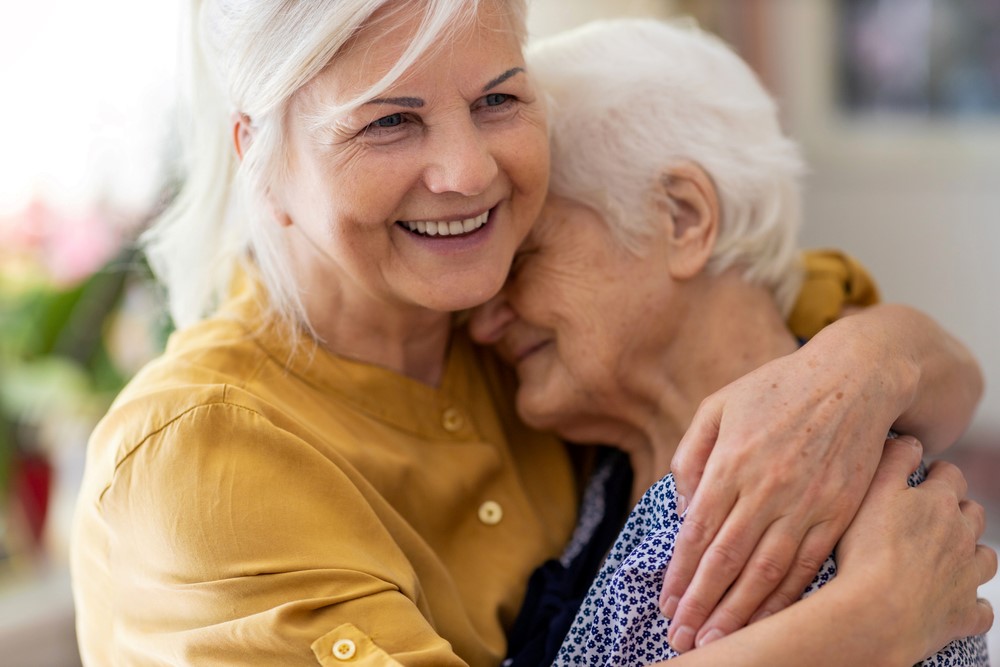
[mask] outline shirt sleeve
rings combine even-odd
[[[322,452],[276,426],[251,409],[224,403],[194,407],[146,440],[119,464],[112,483],[101,496],[100,508],[110,536],[108,549],[116,615],[116,639],[122,664],[304,665],[464,665],[447,641],[436,633],[418,577],[384,520],[391,508],[379,507],[331,452]]]
[[[802,339],[809,339],[824,327],[839,318],[847,306],[868,306],[879,302],[880,298],[877,286],[866,268],[856,260],[842,252],[834,250],[811,250],[803,253],[804,281],[788,321],[789,326],[794,334]]]

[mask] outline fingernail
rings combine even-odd
[[[768,611],[760,611],[752,616],[749,622],[754,623],[764,619],[772,614]]]
[[[686,496],[678,494],[676,499],[677,505],[677,511],[679,515],[683,515],[687,509],[687,505]]]
[[[676,596],[669,596],[661,607],[662,614],[668,619],[672,619],[677,610],[680,599]]]
[[[694,636],[694,631],[689,626],[680,626],[674,634],[673,639],[668,640],[671,645],[675,650],[683,652],[693,648]]]
[[[897,435],[896,438],[898,441],[903,442],[912,446],[915,446],[919,444],[915,437],[907,434],[908,435]]]
[[[725,635],[719,630],[713,628],[697,640],[697,646],[702,647],[710,643],[723,637]]]

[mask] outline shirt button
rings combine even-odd
[[[442,414],[442,425],[445,430],[452,433],[459,431],[464,426],[464,420],[460,412],[455,408],[446,408]]]
[[[332,649],[332,653],[335,658],[343,661],[350,660],[356,654],[356,645],[351,639],[341,639],[334,643]]]
[[[503,519],[503,511],[500,504],[492,500],[488,500],[481,504],[478,511],[478,517],[483,524],[490,525],[496,525]]]

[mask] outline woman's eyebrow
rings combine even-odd
[[[422,98],[414,97],[391,97],[387,98],[377,98],[370,100],[365,103],[366,105],[373,104],[386,104],[400,106],[408,108],[420,108],[424,106],[425,102]]]
[[[365,103],[366,105],[371,104],[386,104],[400,106],[408,108],[421,108],[425,105],[425,101],[421,98],[415,97],[389,97],[387,98],[375,98]],[[524,67],[513,67],[492,80],[483,87],[482,92],[486,92],[502,83],[515,75],[524,71]]]
[[[484,93],[499,85],[513,76],[524,71],[524,67],[515,67],[508,70],[486,84],[482,90]]]

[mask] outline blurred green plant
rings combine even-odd
[[[151,274],[134,244],[128,244],[113,258],[77,284],[61,285],[31,275],[25,280],[25,270],[0,272],[0,495],[0,508],[11,493],[13,467],[20,457],[45,454],[44,434],[71,420],[88,428],[105,411],[135,369],[122,367],[109,345],[109,333],[126,306],[130,289],[138,287],[149,290]],[[155,311],[138,314],[147,325],[133,337],[152,337],[154,342],[135,340],[136,345],[161,349],[168,331],[165,317]]]

